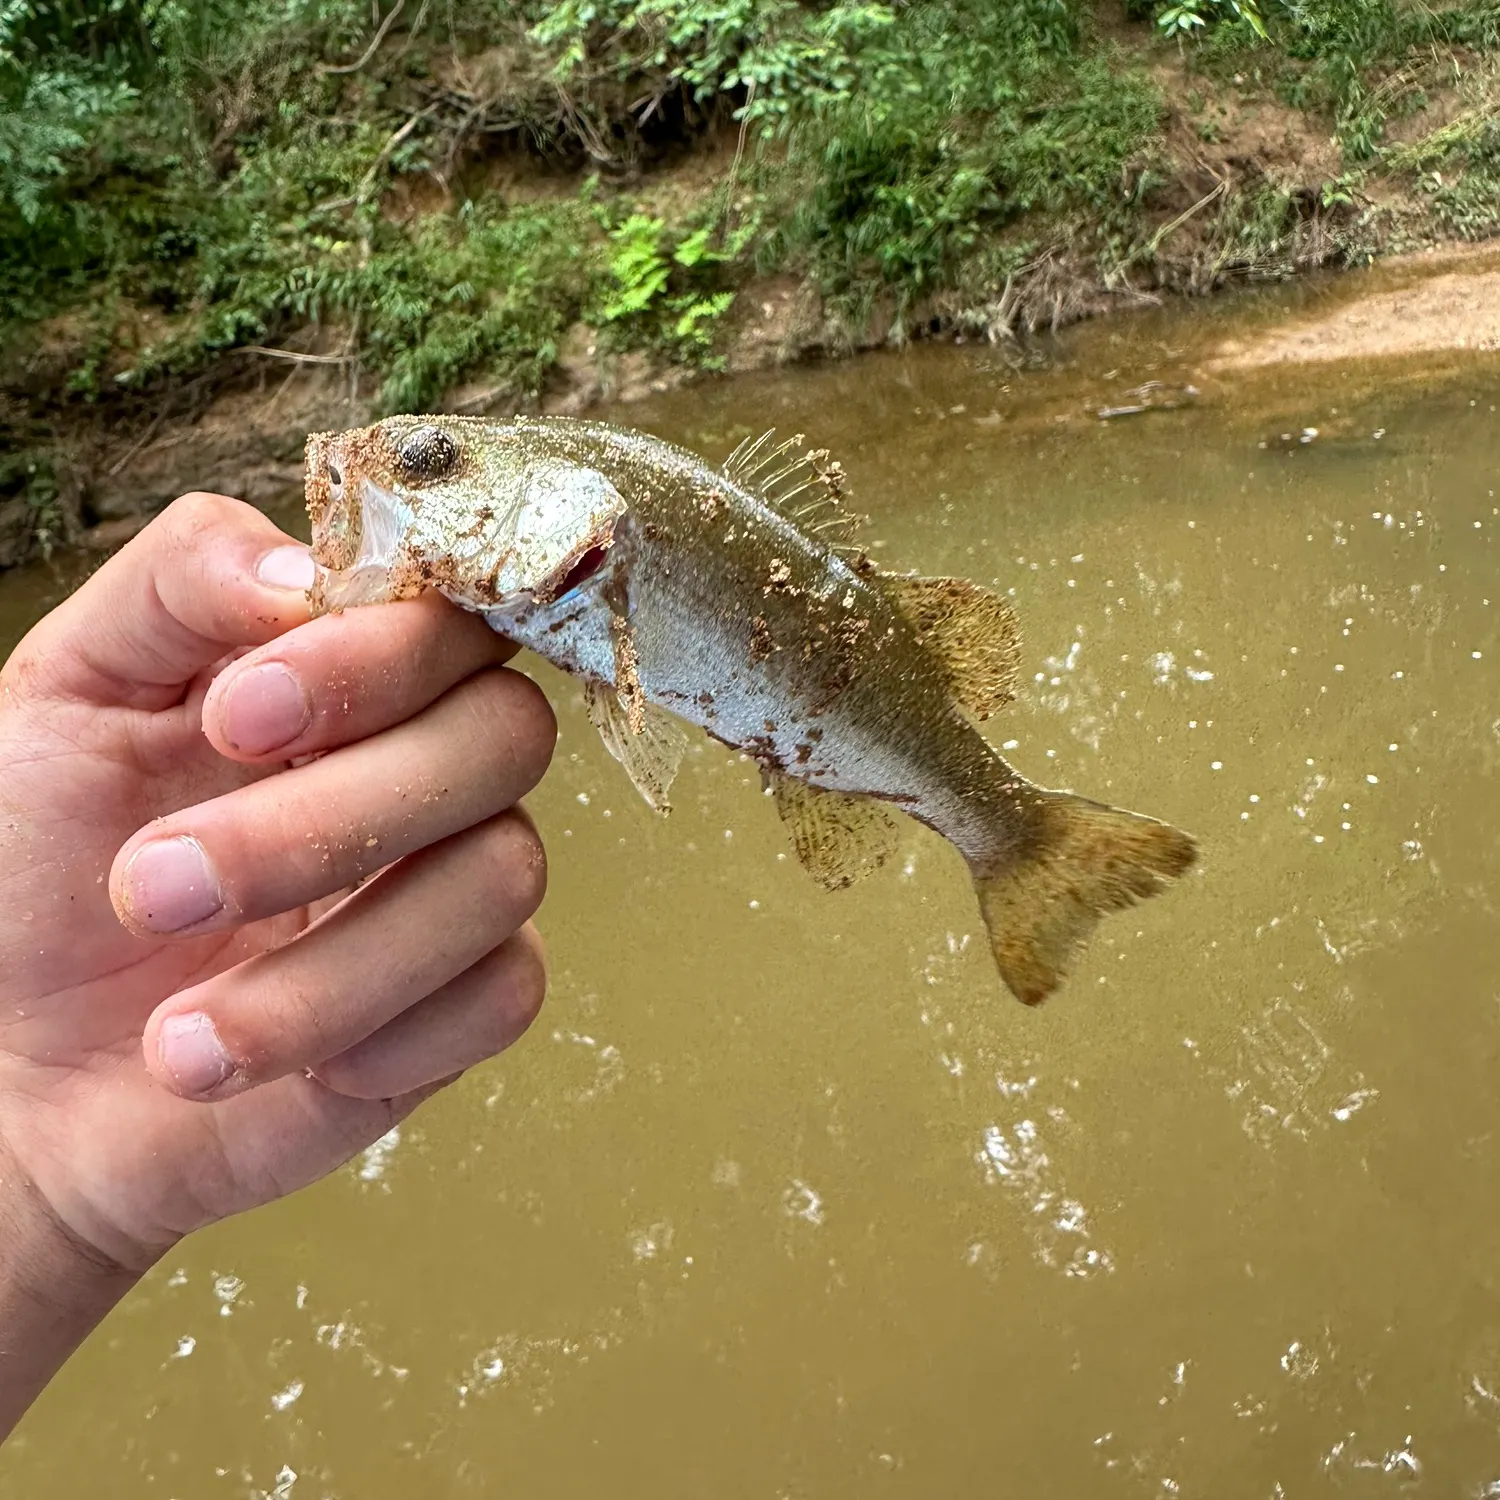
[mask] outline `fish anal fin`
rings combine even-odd
[[[1032,847],[994,873],[975,871],[975,885],[997,967],[1010,990],[1027,1005],[1041,1003],[1063,980],[1068,964],[1101,917],[1158,894],[1195,862],[1196,847],[1192,837],[1163,822],[1062,792],[1041,791],[1035,807],[1036,821]]]
[[[768,771],[768,777],[778,813],[790,831],[800,864],[826,889],[844,888],[883,865],[896,850],[899,837],[897,824],[888,809],[874,800],[815,787],[780,772]]]
[[[611,684],[589,680],[584,688],[586,709],[607,750],[620,764],[652,810],[664,814],[670,811],[669,792],[687,748],[687,733],[673,716],[643,699],[627,703]]]
[[[965,579],[881,574],[879,580],[926,644],[940,659],[951,690],[961,705],[981,721],[1015,699],[1019,678],[1022,645],[1015,613],[1007,600]]]

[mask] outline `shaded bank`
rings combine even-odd
[[[1259,368],[1349,361],[1359,389],[1397,388],[1406,382],[1411,356],[1448,357],[1447,369],[1500,347],[1500,253],[1476,247],[1430,251],[1389,260],[1366,272],[1301,278],[1295,296],[1259,294],[1230,299],[1189,326],[1178,317],[1154,333],[1159,317],[1134,300],[1134,311],[1110,320],[1107,343],[1121,352],[1109,377],[1070,382],[1085,392],[1058,397],[1053,381],[1034,378],[1049,366],[1101,362],[1095,338],[1082,356],[1072,340],[1040,338],[1027,347],[1006,342],[989,355],[997,368],[1011,370],[1005,412],[973,410],[979,424],[1021,424],[1042,434],[1057,425],[1149,415],[1187,405],[1260,406],[1264,397],[1241,386]],[[284,376],[222,391],[194,421],[150,423],[137,435],[100,444],[103,463],[90,482],[92,519],[73,538],[84,550],[107,552],[132,535],[162,504],[192,488],[227,492],[280,512],[300,509],[304,433],[364,421],[372,408],[333,371],[315,364],[293,364]],[[670,366],[653,372],[644,361],[628,357],[617,361],[568,363],[536,404],[548,412],[578,412],[604,403],[623,413],[652,402],[700,373]],[[787,312],[802,295],[793,286],[770,284],[757,308],[764,324],[733,351],[733,371],[742,376],[809,352],[785,336]]]
[[[256,496],[286,481],[304,429],[397,409],[575,409],[710,373],[934,335],[985,339],[1021,362],[1058,326],[1113,308],[1371,259],[1439,239],[1482,239],[1500,226],[1500,14],[1491,3],[1409,13],[1379,4],[1229,8],[1200,45],[1163,38],[1219,13],[1213,2],[1133,13],[1047,0],[801,6],[786,0],[722,10],[687,0],[536,8],[477,5],[441,21],[429,6],[372,13],[349,0],[261,0],[240,9],[44,11],[24,0],[0,29],[0,391],[0,564],[159,507],[182,484],[213,481]]]

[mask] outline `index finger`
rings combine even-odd
[[[310,618],[306,592],[317,576],[310,552],[253,507],[224,496],[196,492],[176,500],[25,637],[8,663],[5,675],[31,695],[153,710],[171,706],[195,675],[236,648],[265,643]]]
[[[290,759],[343,746],[413,717],[466,677],[511,658],[519,648],[493,631],[478,615],[459,610],[434,592],[419,597],[322,616],[237,659],[216,676],[204,700],[201,723],[210,742],[224,757],[249,762]]]

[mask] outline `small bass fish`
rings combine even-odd
[[[327,571],[312,593],[315,613],[438,591],[583,682],[590,719],[647,802],[661,813],[687,743],[682,719],[757,760],[803,865],[827,887],[841,887],[883,862],[896,845],[895,808],[942,834],[967,860],[1000,975],[1022,1002],[1037,1004],[1057,987],[1074,952],[1101,916],[1155,894],[1194,862],[1194,840],[1165,823],[1028,782],[974,728],[1015,696],[1020,642],[1009,603],[965,580],[887,574],[835,540],[843,471],[823,453],[766,437],[741,445],[720,470],[658,438],[585,420],[396,416],[362,429],[309,437],[305,484],[316,558]]]

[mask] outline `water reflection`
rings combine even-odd
[[[1500,1045],[1499,855],[1489,811],[1500,754],[1496,707],[1496,365],[1451,378],[1283,370],[1206,392],[1196,407],[1101,424],[1083,411],[1109,367],[1178,382],[1168,322],[1083,333],[1076,368],[1021,377],[970,351],[930,351],[689,391],[632,411],[627,419],[712,452],[770,424],[817,433],[846,463],[881,561],[988,580],[1013,594],[1025,633],[1030,691],[991,731],[1028,775],[1154,811],[1201,836],[1204,866],[1169,897],[1105,923],[1067,990],[1033,1014],[999,992],[960,860],[915,826],[885,873],[828,897],[797,869],[749,762],[702,742],[683,767],[671,820],[653,820],[591,735],[574,685],[540,671],[562,721],[558,761],[534,807],[552,848],[553,1000],[532,1036],[315,1191],[188,1245],[123,1308],[0,1457],[4,1492],[84,1494],[108,1471],[113,1494],[360,1495],[634,1492],[805,1497],[1008,1493],[1065,1497],[1484,1495],[1500,1474],[1500,1326],[1491,1209],[1500,1160],[1494,1080]],[[36,602],[7,580],[0,597],[12,635]]]

